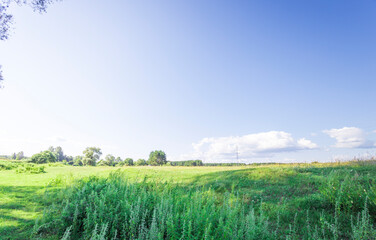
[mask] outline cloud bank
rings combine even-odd
[[[339,148],[371,148],[375,147],[375,143],[373,141],[369,140],[366,139],[366,135],[362,129],[355,127],[343,127],[345,128],[336,129],[324,130],[323,132],[325,133],[336,140],[334,147]]]
[[[276,153],[297,151],[315,149],[319,146],[307,139],[303,138],[296,140],[293,138],[291,134],[283,131],[269,131],[241,136],[231,137],[205,138],[198,142],[193,144],[194,153],[190,155],[190,159],[195,158],[202,159],[206,162],[235,162],[238,157],[240,162],[248,162],[252,159],[259,158],[272,158]]]

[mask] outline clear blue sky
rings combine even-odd
[[[3,66],[4,87],[0,92],[0,155],[22,150],[28,155],[59,144],[67,154],[78,155],[86,146],[100,146],[105,154],[111,153],[120,157],[146,158],[151,150],[163,149],[170,160],[198,158],[208,162],[235,161],[237,148],[242,162],[277,161],[327,161],[338,157],[345,158],[375,153],[376,127],[376,1],[220,1],[216,0],[164,1],[113,1],[65,0],[50,7],[47,13],[42,15],[35,13],[28,7],[13,6],[11,10],[15,18],[14,30],[10,39],[0,43],[0,62]]]

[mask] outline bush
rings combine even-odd
[[[31,158],[31,162],[39,164],[54,162],[58,161],[57,160],[56,155],[54,154],[50,151],[45,151],[40,153],[34,154]]]
[[[34,174],[45,173],[45,166],[36,166],[33,164],[22,164],[24,165],[20,166],[16,169],[16,173],[32,173]]]
[[[146,166],[147,164],[146,160],[142,159],[138,159],[135,163],[136,166]]]
[[[0,170],[10,170],[18,167],[19,165],[19,163],[15,163],[6,161],[0,161]]]
[[[123,163],[122,166],[133,166],[134,164],[133,163],[133,159],[131,158],[127,158],[121,163]]]

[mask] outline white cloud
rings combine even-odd
[[[275,155],[275,153],[287,152],[311,149],[316,149],[318,145],[304,138],[294,140],[290,133],[288,133],[281,131],[271,131],[269,132],[264,132],[233,137],[205,138],[198,142],[193,144],[194,153],[189,155],[182,156],[181,158],[202,159],[206,162],[234,162],[237,158],[237,152],[240,161],[244,162],[254,158],[260,158],[269,159]]]
[[[370,148],[375,147],[375,143],[373,141],[367,140],[364,132],[362,129],[354,127],[346,127],[339,129],[334,129],[326,130],[322,131],[327,134],[332,138],[336,139],[336,143],[333,147],[340,148]]]

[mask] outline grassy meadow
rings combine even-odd
[[[148,167],[76,167],[57,164],[30,165],[23,163],[0,160],[0,239],[376,239],[375,223],[376,219],[376,161],[357,161],[341,163],[285,164],[253,165],[238,167]]]

